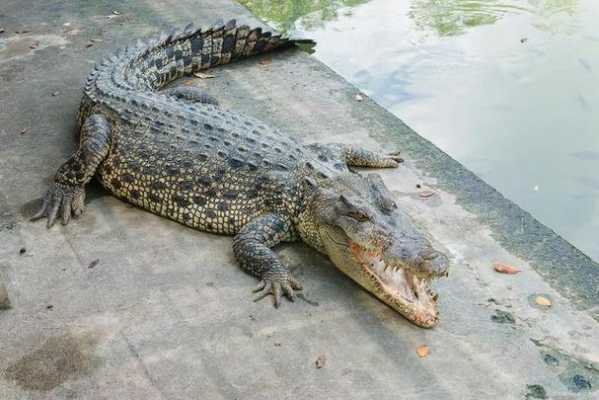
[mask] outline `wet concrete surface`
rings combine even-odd
[[[70,2],[4,1],[0,14],[0,150],[0,274],[13,306],[0,312],[0,399],[263,399],[362,399],[597,398],[599,394],[599,351],[596,265],[367,98],[358,103],[355,88],[305,53],[293,51],[267,56],[269,64],[253,59],[213,71],[214,79],[187,79],[179,83],[202,86],[226,107],[252,115],[308,142],[359,142],[372,149],[405,151],[406,162],[400,169],[380,171],[399,203],[452,259],[450,277],[438,283],[442,321],[433,331],[417,328],[355,285],[322,256],[299,243],[280,247],[280,255],[304,283],[306,296],[320,305],[287,302],[279,309],[250,300],[255,281],[234,264],[230,238],[198,232],[130,206],[110,196],[94,183],[90,185],[86,214],[76,222],[47,231],[44,224],[26,221],[54,172],[73,149],[74,120],[83,80],[95,61],[134,38],[172,25],[210,24],[220,17],[255,22],[243,7],[228,1],[194,1]],[[515,275],[497,274],[491,265],[499,260],[523,271]],[[541,294],[551,300],[551,306],[536,307],[530,296]],[[422,358],[415,350],[425,344],[431,352]],[[327,359],[318,369],[317,359]]]

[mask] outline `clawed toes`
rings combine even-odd
[[[302,290],[302,286],[293,278],[289,277],[282,282],[263,279],[253,291],[254,293],[261,292],[258,297],[253,300],[257,302],[272,294],[273,298],[273,304],[276,309],[281,305],[281,298],[283,294],[291,302],[295,301],[296,295],[295,290]]]
[[[46,194],[42,200],[42,204],[39,210],[29,220],[34,221],[46,217],[47,219],[47,227],[51,228],[59,217],[62,219],[62,224],[65,225],[69,223],[72,216],[79,217],[83,212],[83,208],[85,193],[83,189],[78,187],[69,187],[55,183],[52,187]]]

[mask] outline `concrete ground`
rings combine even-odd
[[[204,87],[227,107],[258,117],[308,142],[358,142],[373,149],[404,149],[408,160],[401,169],[381,172],[400,203],[452,258],[450,278],[439,282],[442,320],[437,329],[425,330],[415,327],[339,273],[326,258],[300,244],[284,246],[279,253],[304,282],[306,295],[320,304],[286,303],[277,311],[266,302],[252,303],[250,290],[257,282],[234,264],[230,238],[198,232],[127,205],[91,184],[87,213],[75,223],[46,230],[45,224],[26,221],[54,172],[73,149],[74,120],[83,81],[93,62],[136,37],[191,20],[206,25],[221,17],[257,23],[245,9],[228,0],[132,0],[125,3],[113,1],[3,0],[0,14],[0,116],[0,298],[5,285],[12,308],[0,311],[0,399],[444,399],[599,398],[599,266],[368,99],[356,101],[357,90],[309,55],[296,50],[263,58],[273,61],[261,63],[254,59],[214,71],[216,78],[183,82]],[[523,271],[516,275],[497,274],[491,266],[496,260],[516,266]],[[415,349],[426,344],[430,353],[421,359]],[[550,299],[550,307],[535,303],[538,294]]]

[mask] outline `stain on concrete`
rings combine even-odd
[[[531,338],[531,340],[540,350],[544,361],[556,374],[560,382],[571,392],[575,393],[594,392],[599,386],[599,365],[588,360],[576,357],[566,353],[560,349],[546,343],[542,340],[537,340]]]
[[[97,344],[97,340],[93,334],[79,334],[67,333],[63,335],[48,338],[42,346],[30,353],[23,356],[7,368],[4,372],[4,379],[13,381],[23,389],[38,391],[50,391],[70,379],[76,379],[77,377],[90,374],[99,364],[99,359],[94,356],[94,350]]]
[[[547,397],[546,391],[544,387],[542,385],[534,384],[532,385],[527,385],[527,391],[525,395],[525,399],[546,399]]]
[[[505,311],[497,309],[496,308],[495,312],[496,313],[490,317],[493,322],[507,324],[513,324],[515,323],[515,319],[512,313]]]
[[[3,310],[10,309],[11,305],[10,298],[9,300],[8,292],[3,282],[0,281],[0,310]]]
[[[64,37],[52,34],[46,34],[44,35],[18,35],[1,39],[0,40],[0,63],[22,58],[31,55],[40,50],[52,46],[65,46],[68,42]]]

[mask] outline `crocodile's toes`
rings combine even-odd
[[[33,221],[46,217],[47,219],[47,227],[50,228],[54,225],[58,218],[62,218],[62,224],[65,225],[69,223],[72,215],[76,217],[82,214],[84,205],[85,192],[83,188],[66,186],[55,183],[48,191],[44,197],[40,209],[35,213],[31,219]]]
[[[400,163],[404,162],[404,159],[400,157],[400,151],[395,151],[397,152],[388,153],[385,157],[387,160],[392,161],[395,163],[394,167],[397,167]]]
[[[275,308],[279,307],[281,303],[282,294],[283,295],[293,302],[296,296],[295,290],[302,290],[302,287],[295,278],[289,276],[285,278],[273,280],[267,278],[262,280],[253,292],[261,292],[259,296],[253,300],[257,302],[270,295],[273,295],[273,303]]]

